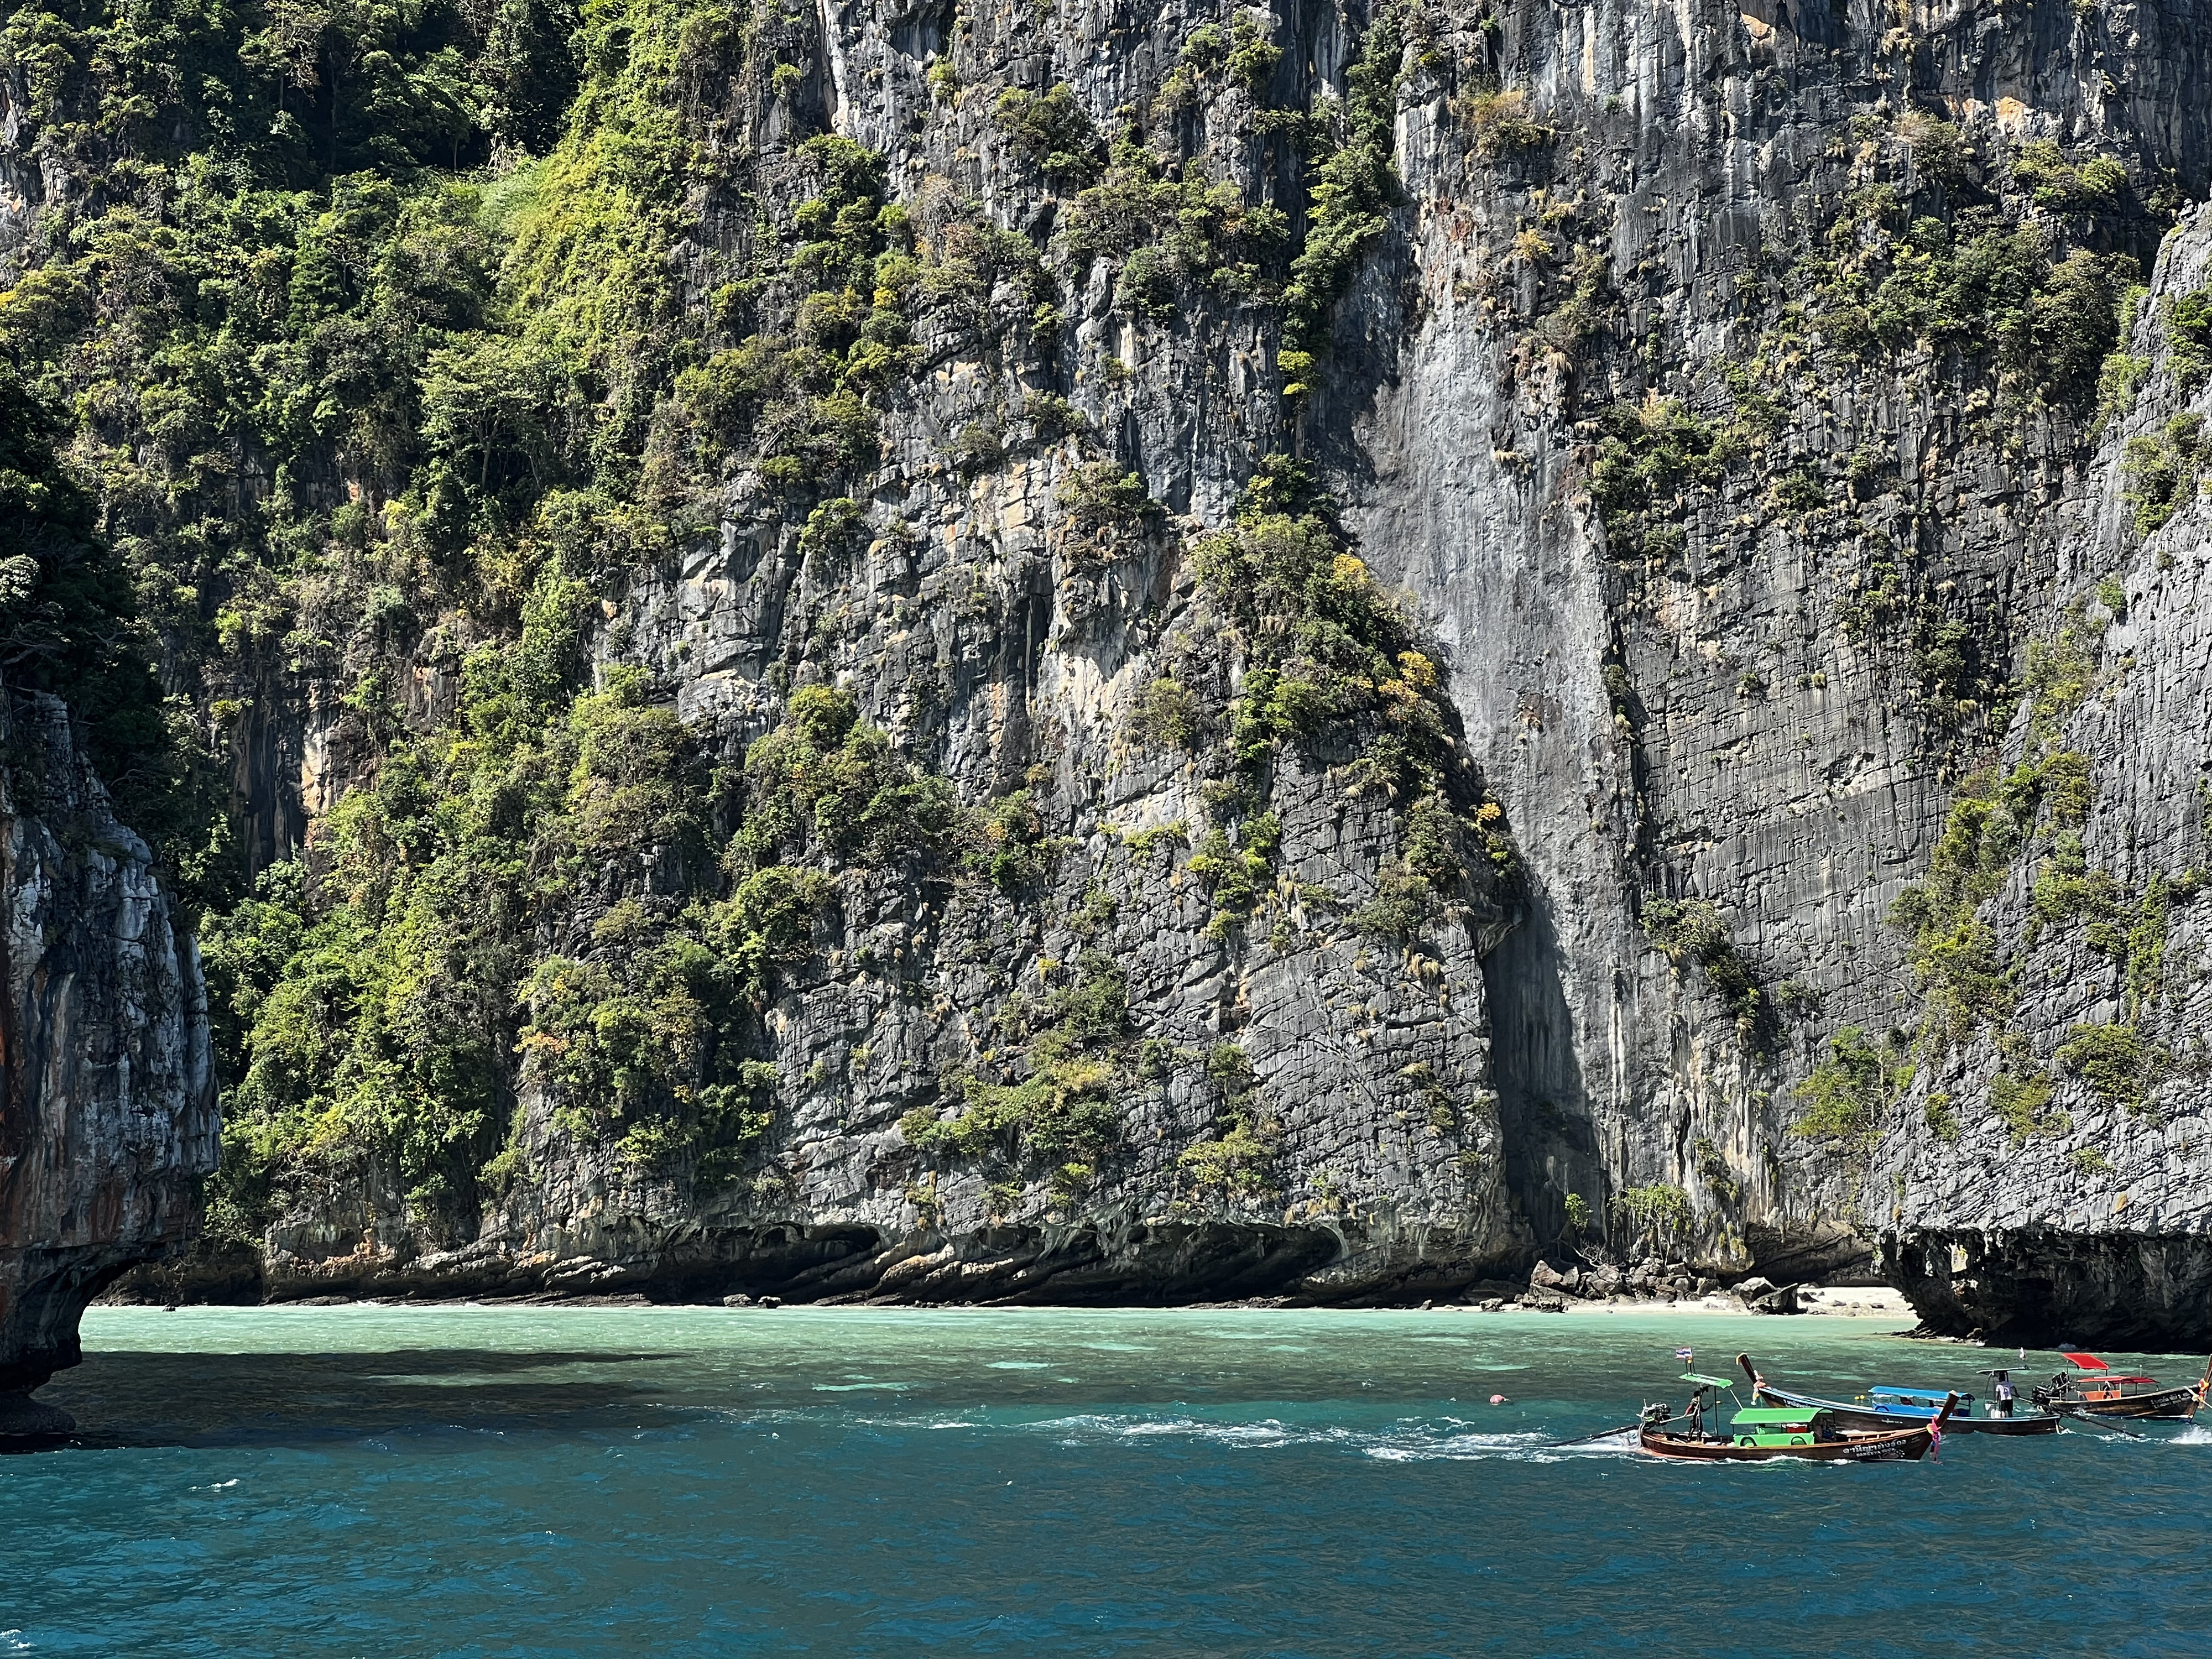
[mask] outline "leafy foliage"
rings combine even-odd
[[[1685,1236],[1695,1223],[1695,1212],[1686,1192],[1670,1183],[1654,1183],[1625,1189],[1615,1196],[1613,1206],[1637,1238],[1647,1238],[1660,1244]]]
[[[2062,1068],[2081,1079],[2101,1102],[2132,1111],[2142,1109],[2148,1094],[2166,1069],[2166,1058],[2131,1024],[2075,1024],[2054,1056]]]
[[[1045,177],[1057,180],[1082,179],[1096,171],[1098,139],[1091,119],[1066,84],[1061,82],[1040,95],[1018,88],[1003,92],[994,107],[995,119],[1018,148]]]
[[[158,644],[140,619],[131,580],[109,543],[95,532],[95,507],[82,487],[60,467],[53,451],[60,424],[0,362],[0,688],[64,696],[88,757],[107,785],[117,814],[149,842],[160,862],[180,882],[187,915],[234,896],[218,782],[185,708],[164,696],[154,666]],[[9,776],[13,797],[21,809],[38,809],[38,780],[19,767]]]
[[[1679,532],[1655,537],[1653,531],[1679,513],[1686,489],[1716,483],[1729,463],[1744,450],[1741,434],[1692,415],[1674,401],[1655,400],[1639,407],[1614,406],[1604,417],[1605,429],[1590,475],[1589,495],[1607,527],[1609,549],[1617,558],[1630,558],[1680,545]]]
[[[2168,347],[2167,367],[2185,396],[2193,395],[2212,375],[2212,288],[2200,288],[2175,298],[2165,325]]]
[[[364,1155],[386,1163],[429,1222],[470,1215],[521,1168],[515,1100],[541,1088],[566,1133],[613,1140],[636,1170],[714,1182],[737,1173],[770,1128],[775,1079],[757,1054],[760,1005],[804,959],[835,886],[822,864],[908,863],[946,851],[957,820],[947,786],[904,763],[839,693],[804,691],[744,771],[714,775],[655,684],[633,667],[584,673],[601,574],[660,559],[735,456],[787,492],[810,559],[850,558],[866,520],[840,478],[875,461],[874,409],[914,365],[910,311],[960,297],[975,248],[952,234],[928,284],[873,153],[834,137],[803,139],[788,164],[814,192],[735,252],[674,262],[716,177],[696,137],[714,100],[810,51],[811,19],[611,0],[472,9],[426,5],[142,13],[98,3],[16,13],[0,33],[0,58],[25,87],[21,146],[100,187],[38,220],[43,240],[0,301],[0,338],[26,384],[0,394],[0,480],[37,534],[0,550],[0,615],[21,687],[65,680],[119,806],[208,906],[204,944],[228,1128],[211,1212],[246,1231],[302,1181]],[[222,789],[159,690],[156,659],[188,698],[236,720],[289,675],[337,682],[360,784],[316,829],[312,857],[264,870],[249,897],[226,885]],[[434,720],[404,713],[397,686],[410,659],[434,660],[454,701]],[[79,489],[53,464],[58,446],[85,474]]]
[[[1828,1056],[1796,1091],[1807,1108],[1792,1127],[1797,1134],[1815,1139],[1855,1139],[1869,1133],[1875,1125],[1887,1097],[1888,1073],[1880,1052],[1860,1029],[1846,1025],[1831,1037]]]
[[[1281,1127],[1264,1110],[1249,1057],[1237,1042],[1218,1043],[1206,1056],[1205,1073],[1220,1095],[1217,1119],[1210,1134],[1189,1145],[1178,1158],[1178,1169],[1195,1194],[1246,1203],[1270,1201],[1276,1194],[1273,1165],[1281,1139]]]
[[[2123,500],[2131,507],[2133,526],[2138,536],[2150,536],[2161,529],[2197,493],[2199,478],[2212,454],[2205,435],[2203,416],[2183,413],[2172,417],[2160,434],[2129,439],[2122,464]]]
[[[784,723],[750,747],[744,764],[749,807],[733,847],[757,867],[808,854],[832,862],[877,866],[944,850],[959,821],[959,808],[947,781],[895,757],[887,735],[861,717],[853,694],[839,688],[810,685],[792,696]]]
[[[1990,1106],[2006,1125],[2012,1146],[2018,1146],[2031,1139],[2061,1133],[2072,1127],[2069,1114],[2050,1109],[2054,1090],[2049,1079],[2039,1074],[2022,1078],[2008,1071],[1992,1075],[1987,1090]]]
[[[1710,900],[1653,898],[1644,903],[1641,917],[1647,937],[1679,969],[1693,964],[1700,968],[1735,1020],[1739,1038],[1748,1047],[1758,1048],[1770,1037],[1771,1012],[1754,969],[1731,939],[1725,919]]]
[[[1380,908],[1366,912],[1369,930],[1410,939],[1422,921],[1443,913],[1477,856],[1499,874],[1514,868],[1513,849],[1496,802],[1468,799],[1480,786],[1460,752],[1437,666],[1400,602],[1376,582],[1325,497],[1297,463],[1274,456],[1248,485],[1231,528],[1201,538],[1191,546],[1192,564],[1214,606],[1234,624],[1247,659],[1241,690],[1228,708],[1230,762],[1243,781],[1222,791],[1224,800],[1252,803],[1233,858],[1227,828],[1219,824],[1198,849],[1191,866],[1214,894],[1222,926],[1249,913],[1270,883],[1279,825],[1261,804],[1279,747],[1358,741],[1354,787],[1401,803],[1407,827],[1406,864],[1385,874]]]
[[[1356,58],[1346,70],[1346,97],[1318,157],[1318,178],[1310,194],[1306,240],[1293,260],[1285,294],[1284,349],[1279,359],[1288,397],[1302,394],[1324,348],[1328,309],[1349,286],[1364,250],[1387,227],[1386,211],[1398,189],[1391,161],[1396,96],[1407,27],[1400,8],[1383,7],[1372,15]]]
[[[1946,349],[1972,356],[1987,352],[1997,369],[2052,404],[2086,404],[2093,398],[2105,359],[2118,342],[2117,301],[2136,270],[2133,260],[2075,251],[2054,263],[2047,233],[2035,226],[2008,223],[1990,209],[1973,208],[1945,217],[1909,215],[1906,204],[1886,184],[1858,191],[1828,231],[1831,258],[1808,263],[1816,327],[1837,348],[1866,358],[1921,348]]]
[[[2001,779],[1992,770],[1977,774],[1960,784],[1923,884],[1906,889],[1893,905],[1888,920],[1909,936],[1908,959],[1926,997],[1922,1031],[1939,1052],[1966,1039],[1977,1030],[2008,1022],[2016,1004],[2013,975],[2000,958],[1994,933],[1975,914],[1978,906],[2002,888],[2015,856],[2023,849],[2043,804],[2044,773],[2036,765],[2023,763]],[[2070,802],[2071,765],[2061,768],[2060,799]]]
[[[1556,137],[1556,130],[1535,119],[1530,113],[1528,95],[1521,90],[1478,90],[1465,101],[1462,112],[1474,131],[1476,153],[1486,160],[1497,161],[1542,148]]]
[[[1176,313],[1179,291],[1201,287],[1226,298],[1272,299],[1280,284],[1280,255],[1290,219],[1279,207],[1247,204],[1236,181],[1212,179],[1199,160],[1181,163],[1146,145],[1133,127],[1115,138],[1103,177],[1076,196],[1062,239],[1064,249],[1082,264],[1097,258],[1121,261],[1116,281],[1116,307],[1141,316],[1164,318]]]
[[[920,1107],[902,1118],[898,1127],[907,1142],[925,1152],[1019,1169],[1031,1164],[1081,1165],[1085,1174],[1073,1184],[1086,1187],[1096,1169],[1116,1148],[1121,1133],[1114,1097],[1133,1060],[1125,975],[1103,952],[1086,951],[1073,983],[1053,994],[1044,1011],[1048,1024],[1029,1041],[1023,1053],[1021,1080],[998,1083],[971,1076],[961,1081],[962,1109],[948,1119]]]

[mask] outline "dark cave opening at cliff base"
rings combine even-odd
[[[2097,1235],[2034,1229],[1994,1232],[1917,1232],[1887,1237],[1882,1248],[1889,1272],[1932,1332],[1950,1336],[1977,1336],[1996,1346],[2047,1347],[2065,1344],[2155,1352],[2212,1350],[2212,1240],[2200,1235]]]

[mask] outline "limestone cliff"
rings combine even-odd
[[[1961,803],[1936,874],[1987,890],[1977,917],[2019,1006],[2012,1024],[1969,1030],[1919,1071],[1873,1159],[1890,1271],[1930,1320],[2002,1340],[2043,1336],[2154,1348],[2197,1345],[2212,1321],[2212,1255],[2207,1255],[2208,1029],[2212,1029],[2206,897],[2212,871],[2212,662],[2205,623],[2212,586],[2212,514],[2198,484],[2212,396],[2189,337],[2164,326],[2175,300],[2212,288],[2212,219],[2201,210],[2165,245],[2130,349],[2147,373],[2132,414],[2108,434],[2088,478],[2081,527],[2065,542],[2055,586],[2074,597],[1990,777]]]
[[[199,1179],[216,1167],[218,1129],[202,982],[192,939],[178,930],[144,843],[113,817],[104,787],[76,749],[64,706],[44,696],[13,701],[0,731],[9,759],[0,794],[0,891],[5,905],[4,1107],[0,1109],[0,1433],[68,1426],[65,1416],[20,1398],[79,1358],[78,1319],[88,1303],[128,1268],[179,1249],[197,1228]]]
[[[188,108],[173,128],[271,186],[248,216],[181,164],[149,212],[239,252],[178,274],[68,169],[66,94],[10,93],[9,246],[59,385],[155,383],[186,355],[223,416],[192,426],[183,396],[80,395],[115,521],[181,593],[171,646],[230,763],[258,892],[210,925],[231,1097],[219,1219],[253,1293],[614,1289],[926,1298],[1422,1296],[1526,1265],[1536,1250],[1668,1254],[1724,1273],[1867,1272],[1876,1238],[1933,1321],[2044,1329],[2122,1281],[2202,1285],[2203,1148],[2173,1103],[2204,1007],[2188,951],[2203,688],[2185,620],[2203,438],[2174,422],[2212,345],[2196,214],[2212,166],[2207,22],[2186,0],[2095,5],[1161,5],[1063,4],[599,7],[578,15],[567,59],[463,12],[378,61],[471,52],[492,89],[447,147],[344,125],[360,54],[308,53],[275,90],[267,147]],[[2198,1328],[2197,1290],[2125,1290],[2173,1330]],[[64,210],[113,227],[76,259],[43,231]],[[2062,1262],[2044,1300],[1969,1262]],[[1959,838],[2001,805],[2019,835],[1960,864]],[[2052,1126],[2109,1061],[2136,1081]]]

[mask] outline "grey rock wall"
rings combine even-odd
[[[219,1136],[203,988],[193,940],[179,931],[143,841],[113,817],[104,787],[72,743],[67,712],[58,700],[42,696],[13,701],[0,730],[9,759],[0,790],[0,904],[4,904],[4,1005],[0,1005],[5,1097],[0,1107],[0,1434],[67,1427],[66,1415],[22,1399],[55,1371],[79,1361],[78,1319],[88,1303],[130,1267],[177,1251],[197,1230],[198,1180],[216,1164]]]
[[[2154,1348],[2197,1344],[2212,1321],[2212,1260],[2207,1254],[2212,1113],[2205,1099],[2212,1021],[2212,510],[2193,477],[2166,525],[2145,537],[2132,524],[2129,447],[2156,441],[2179,418],[2212,416],[2212,393],[2177,385],[2161,303],[2212,284],[2212,219],[2201,208],[2165,245],[2130,348],[2152,367],[2137,404],[2099,448],[2078,529],[2066,540],[2054,585],[2075,599],[2087,678],[2078,707],[2043,732],[2025,706],[2005,740],[2003,760],[2013,766],[2060,748],[2084,757],[2092,798],[2078,836],[2087,878],[2106,884],[2096,908],[2066,915],[2049,883],[2057,852],[2047,820],[2033,830],[1982,913],[2011,965],[2020,1006],[2014,1030],[1983,1032],[1921,1072],[1872,1158],[1889,1268],[1933,1323],[2002,1340],[2038,1337]],[[2030,1085],[2029,1109],[2001,1110],[2008,1083]],[[2084,1035],[2112,1048],[2106,1066],[2081,1046]]]
[[[2120,433],[2095,452],[2066,418],[2025,419],[2001,434],[1974,417],[1991,397],[1957,383],[1933,352],[1881,368],[1829,359],[1803,381],[1768,372],[1771,318],[1735,295],[1826,201],[1871,179],[1869,138],[1907,104],[1942,112],[1994,150],[2038,137],[2104,140],[2199,179],[2208,154],[2201,120],[2091,94],[2084,80],[2099,62],[2170,88],[2181,61],[2201,61],[2203,21],[2192,12],[2106,13],[2095,32],[2040,14],[2024,24],[1961,8],[1914,16],[1912,62],[1901,73],[1872,17],[1822,8],[1661,14],[1595,6],[1505,12],[1498,58],[1562,137],[1539,161],[1485,164],[1436,79],[1413,75],[1399,105],[1403,240],[1371,264],[1337,338],[1369,371],[1308,416],[1305,435],[1342,468],[1371,557],[1421,594],[1452,652],[1454,696],[1531,868],[1528,920],[1488,960],[1497,1073],[1516,1198],[1548,1237],[1569,1191],[1591,1200],[1653,1181],[1686,1188],[1715,1260],[1783,1273],[1871,1269],[1869,1245],[1887,1210],[1910,1218],[1921,1188],[1888,1204],[1889,1164],[1792,1133],[1802,1084],[1835,1030],[1911,1031],[1919,1002],[1889,908],[1924,872],[1955,781],[1996,749],[2019,694],[2005,687],[1960,721],[1915,694],[1905,652],[1840,625],[1871,545],[1905,549],[1944,609],[1989,640],[2000,678],[2051,627],[2114,538]],[[1791,403],[1764,457],[1740,458],[1714,488],[1690,492],[1682,548],[1663,562],[1617,557],[1585,490],[1599,432],[1586,418],[1623,394],[1680,397],[1708,411],[1729,367]],[[1550,240],[1595,248],[1627,314],[1615,337],[1665,339],[1655,367],[1559,345],[1561,279],[1511,255],[1512,238],[1566,201],[1577,205]],[[1772,1026],[1748,1044],[1705,983],[1655,951],[1636,918],[1648,896],[1709,900],[1763,988]],[[1841,512],[1779,512],[1757,472],[1808,460]],[[2136,346],[2157,334],[2156,306],[2204,280],[2184,269],[2185,239],[2167,251]],[[2169,684],[2160,705],[2195,735],[2208,708],[2196,683]],[[2185,776],[2107,737],[2099,745],[2136,780]],[[1845,489],[1840,462],[1856,450],[1879,458],[1876,487]],[[2062,1194],[2078,1220],[2080,1170],[2002,1189]],[[1480,44],[1466,24],[1435,55],[1475,57]],[[2126,432],[2164,420],[2153,392]]]
[[[1037,344],[1011,282],[971,316],[923,319],[924,369],[885,426],[864,556],[811,566],[763,479],[736,469],[703,535],[611,603],[596,660],[644,666],[709,750],[729,758],[775,723],[793,678],[834,681],[974,804],[1028,784],[1061,846],[1048,882],[1019,902],[972,884],[842,878],[836,910],[769,1011],[781,1113],[767,1163],[734,1188],[643,1176],[562,1128],[559,1101],[526,1083],[518,1103],[528,1176],[459,1232],[429,1225],[385,1174],[364,1165],[304,1189],[268,1235],[269,1291],[610,1290],[950,1298],[1422,1295],[1525,1262],[1586,1208],[1592,1238],[1778,1277],[1869,1271],[1875,1238],[1931,1320],[1987,1324],[1959,1261],[2113,1261],[2056,1273],[2043,1322],[2130,1284],[2193,1280],[2206,1150],[2180,1100],[2204,1006],[2173,969],[2155,1040],[2179,1058],[2150,1111],[2075,1109],[2073,1130],[2014,1146],[1964,1104],[1957,1143],[1927,1140],[1929,1091],[1968,1102],[1995,1063],[1996,1031],[1886,1091],[1872,1143],[1799,1135],[1803,1085],[1848,1028],[1901,1065],[1922,1006],[1891,908],[1926,872],[1959,781],[2023,747],[2019,676],[2089,582],[2130,560],[2127,616],[2101,641],[2102,687],[2069,727],[2100,781],[2089,854],[2125,884],[2190,867],[2206,692],[2190,617],[2202,507],[2129,553],[2118,498],[2124,446],[2174,412],[2166,376],[2100,442],[2082,408],[2044,407],[1990,366],[1986,331],[1856,357],[1817,346],[1801,315],[1846,198],[1923,183],[1914,120],[1954,123],[2003,222],[2103,254],[2157,246],[2156,192],[2202,198],[2212,155],[2207,18],[2191,3],[2018,8],[1452,3],[1425,10],[1404,54],[1392,138],[1400,192],[1334,315],[1334,349],[1285,429],[1276,311],[1185,289],[1171,318],[1116,309],[1112,266],[1057,252],[1069,197],[1024,166],[989,115],[1001,89],[1068,84],[1102,131],[1158,94],[1206,6],[915,12],[830,7],[805,90],[832,130],[884,151],[894,193],[931,234],[964,202],[1046,252],[1068,325]],[[1401,843],[1391,813],[1346,797],[1341,754],[1285,769],[1278,928],[1220,934],[1181,848],[1132,841],[1206,816],[1200,769],[1131,735],[1130,712],[1155,676],[1204,666],[1218,707],[1237,672],[1186,567],[1188,540],[1224,523],[1261,455],[1285,442],[1324,474],[1376,574],[1404,588],[1438,641],[1469,760],[1511,828],[1520,872],[1411,951],[1346,926]],[[919,1154],[896,1126],[996,1054],[1007,1007],[1061,988],[1088,947],[1125,973],[1133,1043],[1160,1045],[1117,1089],[1121,1152],[1079,1196]],[[1254,118],[1342,92],[1367,16],[1291,3],[1254,14],[1285,56],[1261,99],[1224,85],[1176,118],[1209,173],[1304,221],[1310,166]],[[1717,423],[1753,394],[1775,408],[1758,444],[1663,503],[1680,536],[1640,549],[1616,542],[1590,492],[1608,417],[1668,400]],[[1202,1060],[1225,1042],[1246,1057],[1279,1145],[1269,1178],[1238,1195],[1194,1185],[1191,1162],[1224,1105]],[[343,783],[343,750],[315,720],[271,727],[249,787],[257,836],[280,844]],[[1162,515],[1103,568],[1073,543],[1054,501],[1071,469],[1097,453],[1139,471]],[[699,246],[741,247],[754,215],[796,198],[790,106],[738,111],[744,191],[702,204]],[[2028,955],[2014,1037],[2050,1060],[2075,1022],[2110,1018],[2118,991],[2053,937]],[[2045,138],[2126,162],[2127,210],[2071,220],[2035,203],[2007,159]],[[1654,945],[1652,903],[1710,904],[1754,999]],[[2134,343],[2158,355],[2157,305],[2200,281],[2193,229],[2166,246]],[[1023,434],[1016,410],[1040,392],[1066,396],[1090,422],[1084,442]],[[1934,692],[1910,628],[1956,624],[1971,659]],[[1469,100],[1505,88],[1542,138],[1491,143]],[[1885,568],[1901,571],[1914,622],[1856,625]],[[1006,457],[963,470],[949,456],[963,430],[989,419],[1010,434]],[[957,39],[963,91],[945,106],[924,77]],[[2205,1315],[2179,1291],[2127,1291],[2183,1325]],[[1990,914],[2016,936],[2032,874],[2024,867]],[[1105,930],[1079,938],[1070,920],[1094,891],[1113,903]],[[2170,957],[2188,957],[2194,921],[2176,909]]]

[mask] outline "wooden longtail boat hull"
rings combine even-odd
[[[2064,1413],[2106,1418],[2189,1421],[2197,1410],[2197,1389],[2185,1386],[2130,1396],[2100,1400],[2061,1395],[2051,1400],[2052,1409]]]
[[[1770,1389],[1759,1390],[1756,1398],[1763,1404],[1821,1410],[1830,1413],[1837,1426],[1856,1431],[1885,1431],[1914,1427],[1932,1419],[1934,1412],[1925,1414],[1889,1412]],[[1945,1423],[1945,1432],[2024,1436],[2056,1434],[2062,1420],[2058,1416],[2040,1413],[2023,1413],[2012,1418],[1975,1418],[1956,1413]]]
[[[1933,1437],[1929,1425],[1909,1429],[1854,1436],[1836,1441],[1795,1445],[1739,1445],[1731,1441],[1693,1440],[1644,1429],[1640,1437],[1641,1449],[1651,1455],[1681,1461],[1720,1462],[1756,1462],[1787,1459],[1798,1461],[1861,1462],[1922,1460],[1929,1450]]]
[[[2007,1436],[2047,1436],[2057,1433],[2063,1419],[2054,1414],[2026,1411],[2009,1419],[1954,1415],[1945,1425],[1945,1433]]]

